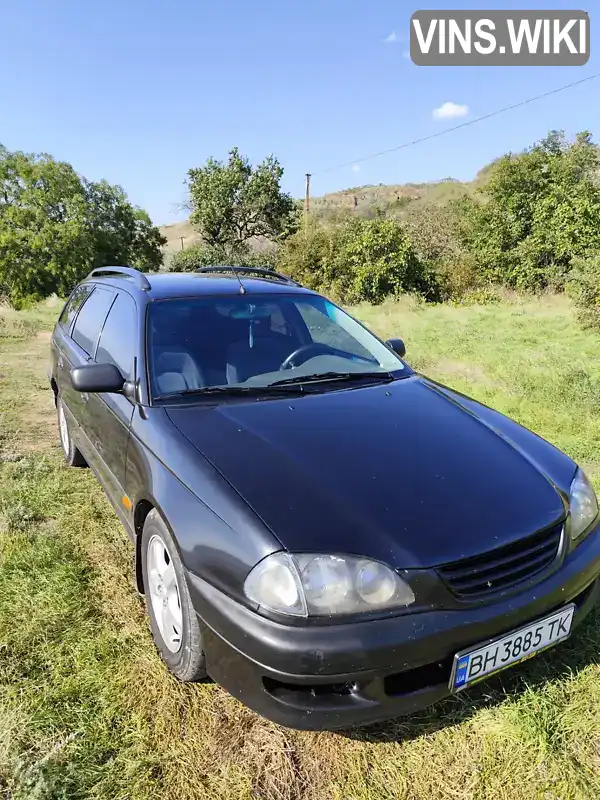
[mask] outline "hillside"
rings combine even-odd
[[[358,186],[311,198],[311,210],[316,216],[327,219],[345,215],[354,211],[361,216],[370,216],[378,207],[392,214],[395,207],[401,208],[409,204],[435,203],[444,204],[449,201],[471,193],[481,184],[489,167],[484,167],[472,182],[463,182],[450,178],[433,182],[398,184],[389,185],[383,184]],[[159,227],[160,231],[168,240],[163,249],[166,263],[175,252],[182,248],[182,236],[184,248],[199,241],[199,236],[194,230],[188,220]],[[262,250],[265,245],[258,241],[254,243],[255,250]]]
[[[166,263],[174,253],[181,249],[195,243],[199,238],[197,233],[193,229],[188,219],[184,221],[173,223],[168,225],[160,226],[159,230],[163,236],[167,239],[167,243],[162,249]]]
[[[396,204],[401,207],[409,203],[419,203],[430,202],[442,204],[460,197],[473,191],[476,182],[464,183],[451,178],[447,178],[436,182],[387,185],[383,184],[358,186],[312,199],[312,210],[316,213],[325,215],[335,209],[355,209],[359,212],[377,207],[392,208]]]

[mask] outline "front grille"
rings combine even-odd
[[[516,542],[486,553],[449,564],[437,568],[437,572],[455,596],[460,599],[478,599],[508,589],[532,578],[547,569],[556,558],[560,544],[563,522]]]

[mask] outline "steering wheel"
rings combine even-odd
[[[313,342],[302,346],[298,348],[285,358],[279,369],[285,370],[299,366],[309,359],[318,355],[331,354],[332,348],[325,344]]]

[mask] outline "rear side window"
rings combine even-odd
[[[106,289],[96,287],[82,308],[76,320],[72,335],[73,340],[89,355],[93,356],[96,343],[110,307],[115,297],[115,293]]]
[[[135,304],[132,298],[124,293],[119,293],[110,310],[100,336],[96,357],[97,363],[111,363],[118,367],[124,377],[128,380],[134,380],[134,360],[136,345],[137,317]]]
[[[92,290],[94,286],[86,285],[82,285],[75,289],[62,312],[58,322],[68,331],[75,317]]]

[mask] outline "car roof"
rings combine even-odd
[[[241,291],[240,282],[235,274],[201,273],[174,273],[141,273],[150,285],[149,289],[143,289],[133,275],[118,274],[94,275],[88,277],[83,283],[89,282],[126,290],[131,294],[144,296],[150,301],[162,299],[190,297],[239,295]],[[239,276],[246,294],[317,294],[302,286],[270,278],[247,277],[241,269]]]

